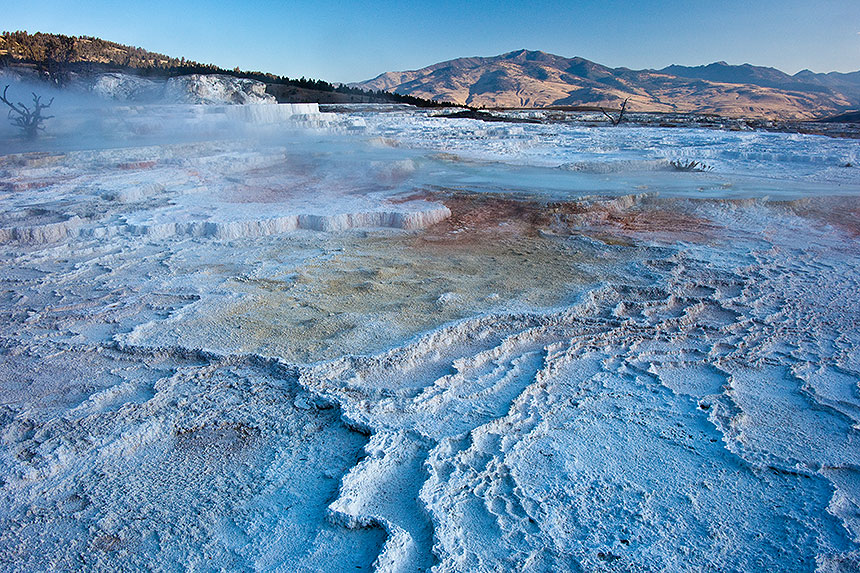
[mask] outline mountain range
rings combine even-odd
[[[778,119],[810,119],[832,115],[860,107],[860,71],[849,73],[816,73],[806,70],[790,75],[774,68],[749,65],[731,65],[721,62],[695,67],[674,65],[658,70],[633,70],[626,68],[610,68],[579,57],[567,58],[539,51],[518,50],[497,56],[460,58],[432,65],[418,70],[384,73],[370,80],[351,85],[364,89],[381,90],[475,107],[500,108],[583,106],[617,108],[628,99],[627,110],[638,111],[699,113],[735,117],[766,117]]]

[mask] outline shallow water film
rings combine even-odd
[[[860,156],[856,141],[797,134],[654,127],[487,123],[394,106],[287,115],[265,105],[242,113],[211,106],[154,106],[68,114],[40,141],[25,143],[4,132],[0,157],[0,564],[3,570],[518,571],[857,571],[860,565]]]

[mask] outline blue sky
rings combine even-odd
[[[579,56],[613,67],[658,68],[671,64],[697,65],[723,60],[733,64],[749,63],[776,67],[792,74],[807,67],[815,72],[860,70],[860,0],[632,1],[609,0],[573,2],[552,1],[516,2],[482,0],[399,2],[381,0],[296,2],[269,0],[158,0],[122,4],[105,0],[41,0],[37,3],[12,2],[3,7],[0,29],[53,32],[74,35],[90,35],[159,52],[225,67],[267,71],[292,77],[307,76],[335,82],[361,81],[387,71],[412,69],[463,56],[490,56],[522,48],[545,51],[568,57]]]

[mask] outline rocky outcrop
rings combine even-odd
[[[107,99],[112,99],[120,101],[132,101],[136,102],[151,101],[160,98],[163,92],[164,84],[156,81],[128,74],[118,73],[107,73],[97,76],[91,88],[92,92]]]
[[[105,99],[121,102],[148,103],[168,103],[222,105],[263,104],[277,104],[276,98],[266,92],[266,84],[256,80],[216,74],[198,74],[172,77],[166,80],[146,78],[124,72],[111,72],[93,75],[71,74],[65,88],[77,92],[91,93]],[[43,80],[36,71],[22,67],[12,67],[0,71],[0,84],[38,83]],[[301,108],[302,104],[293,104],[301,106],[291,110],[284,108],[276,113],[305,114],[319,113],[319,109]]]
[[[177,103],[204,104],[245,104],[276,103],[276,98],[266,93],[265,83],[254,80],[214,74],[210,75],[193,74],[193,75],[172,77],[168,80],[164,88],[164,97],[169,101]]]

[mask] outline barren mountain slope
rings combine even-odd
[[[818,86],[802,90],[788,90],[752,84],[724,83],[695,78],[680,77],[661,71],[637,71],[624,68],[609,68],[581,58],[566,58],[537,51],[520,50],[499,56],[464,58],[444,62],[418,70],[401,72],[389,72],[357,85],[364,88],[390,90],[405,94],[475,106],[494,107],[540,107],[564,105],[592,105],[615,107],[629,97],[629,110],[713,113],[728,116],[763,116],[779,118],[813,118],[843,110],[851,105],[851,99],[840,92]],[[803,82],[795,82],[792,86],[803,86]]]

